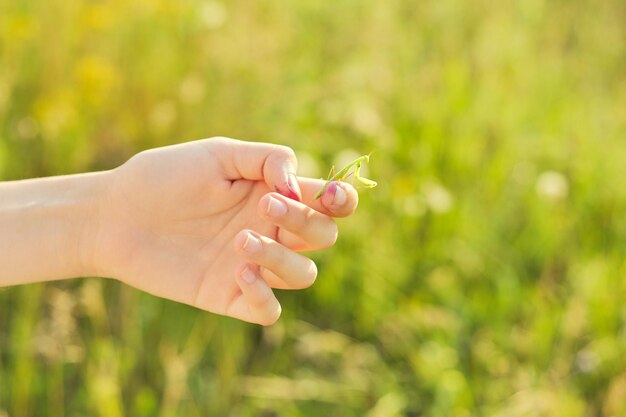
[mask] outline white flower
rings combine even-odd
[[[540,197],[550,200],[559,200],[564,198],[568,195],[569,189],[569,184],[567,178],[561,173],[554,171],[546,171],[539,176],[536,185],[536,190]]]

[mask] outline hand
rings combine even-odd
[[[324,184],[322,180],[295,177],[297,160],[291,148],[269,144],[244,142],[221,137],[154,149],[140,153],[110,173],[107,189],[98,206],[99,221],[89,259],[97,274],[118,279],[132,286],[156,295],[192,305],[205,310],[264,325],[277,321],[281,310],[271,288],[298,289],[308,287],[314,282],[317,272],[315,263],[296,251],[321,249],[333,245],[337,237],[337,226],[331,217],[347,216],[355,210],[358,200],[357,191],[348,183],[332,183],[317,201],[313,197]]]

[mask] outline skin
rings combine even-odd
[[[121,166],[110,171],[0,183],[0,286],[14,285],[84,276],[109,277],[155,295],[195,306],[204,310],[264,325],[272,324],[280,317],[281,308],[271,288],[302,289],[314,284],[317,274],[315,263],[299,252],[328,248],[336,242],[337,228],[333,218],[353,214],[358,202],[357,192],[350,184],[337,182],[326,188],[320,200],[314,198],[325,181],[295,176],[297,161],[291,148],[270,144],[245,142],[224,138],[212,138],[140,152]]]

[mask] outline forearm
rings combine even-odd
[[[104,173],[93,173],[7,182],[0,183],[0,286],[12,285],[76,277],[89,274],[90,240],[97,225],[98,200],[102,190]]]

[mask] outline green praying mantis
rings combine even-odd
[[[316,195],[314,199],[319,199],[330,183],[334,181],[343,181],[350,177],[353,173],[355,178],[363,188],[373,188],[378,185],[376,181],[360,176],[361,164],[364,162],[369,163],[370,154],[361,156],[350,163],[336,173],[334,165],[332,166],[325,183]],[[353,172],[350,171],[354,168]]]

